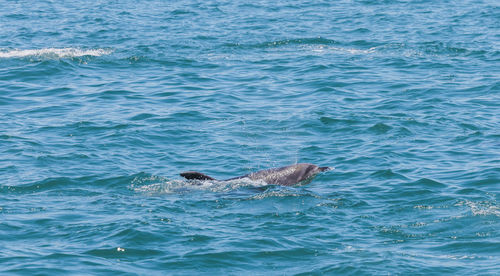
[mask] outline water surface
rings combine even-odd
[[[500,32],[500,7],[496,1],[188,1],[38,1],[29,3],[0,0],[0,274],[212,274],[346,274],[495,275],[500,273]],[[194,187],[180,178],[179,172],[195,169],[221,179],[300,162],[336,167],[306,185],[293,187],[265,186],[253,182],[209,183]]]

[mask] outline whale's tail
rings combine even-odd
[[[181,176],[189,180],[217,180],[213,178],[202,173],[194,171],[188,171],[186,172],[180,173],[180,177]]]

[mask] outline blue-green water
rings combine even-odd
[[[0,274],[63,274],[225,274],[286,275],[306,273],[332,275],[427,274],[498,275],[500,271],[500,8],[499,1],[130,1],[0,1]],[[218,178],[227,178],[266,168],[293,164],[301,161],[337,168],[316,177],[310,184],[295,187],[265,186],[253,182],[188,184],[177,173],[196,169]]]

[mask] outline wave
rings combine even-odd
[[[70,193],[76,189],[80,190],[80,195],[87,194],[92,194],[96,192],[100,193],[102,191],[98,191],[94,188],[109,188],[124,187],[135,179],[148,176],[144,172],[132,175],[117,176],[111,177],[99,177],[99,175],[93,175],[77,177],[49,177],[42,180],[16,185],[2,185],[0,182],[0,195],[5,194],[28,194],[41,193],[49,191],[57,191],[61,193],[69,192]]]
[[[359,49],[357,48],[340,46],[342,42],[329,39],[321,37],[315,38],[307,38],[287,39],[283,40],[269,41],[252,44],[229,43],[224,45],[230,48],[253,49],[268,49],[282,47],[292,46],[301,48],[306,50],[311,51],[315,54],[335,53],[346,53],[355,55],[360,54],[370,54],[375,53],[377,47],[372,47],[368,49]]]
[[[104,49],[100,48],[96,49],[90,49],[68,48],[44,48],[40,49],[27,49],[23,50],[19,49],[0,49],[0,58],[16,58],[33,57],[56,58],[69,58],[87,56],[99,56],[111,54],[113,51],[110,49]]]
[[[255,43],[248,44],[240,43],[228,43],[224,45],[231,48],[251,48],[249,49],[255,48],[259,49],[264,48],[273,48],[290,45],[329,45],[338,44],[337,41],[320,37],[315,38],[306,38],[286,39],[282,40],[270,41]]]

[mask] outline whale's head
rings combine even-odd
[[[289,182],[301,183],[300,182],[306,183],[310,182],[310,180],[318,174],[322,172],[328,171],[334,169],[333,167],[319,167],[315,165],[306,163],[301,163],[303,164],[297,164],[293,166],[294,170],[294,172],[290,177]]]
[[[305,177],[310,177],[315,175],[321,172],[329,171],[335,169],[332,167],[321,167],[311,164],[303,163],[305,164],[297,164],[297,169],[303,171]]]

